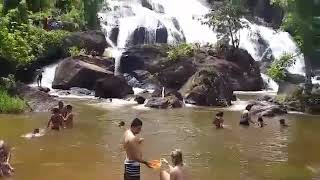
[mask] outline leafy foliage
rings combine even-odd
[[[85,54],[85,49],[81,49],[75,46],[71,47],[68,49],[68,51],[71,56],[77,56],[83,54]]]
[[[270,67],[267,71],[267,75],[271,77],[273,80],[278,81],[284,80],[286,76],[286,71],[285,73],[286,68],[287,68],[291,66],[295,63],[295,59],[296,55],[285,53],[278,59],[274,60]]]
[[[27,106],[26,105],[25,101],[22,100],[18,97],[13,96],[15,97],[10,96],[6,90],[0,88],[0,113],[19,113],[24,111]]]
[[[172,48],[171,49],[168,53],[168,58],[173,61],[175,61],[181,58],[186,57],[192,56],[194,53],[195,47],[193,45],[185,43],[181,43],[183,44],[180,44]]]
[[[223,37],[227,36],[231,38],[231,42],[233,47],[238,48],[240,43],[240,35],[239,30],[245,27],[248,27],[247,23],[243,21],[241,21],[241,19],[245,13],[246,12],[241,3],[234,3],[239,1],[232,1],[226,0],[222,3],[214,4],[213,8],[212,9],[209,13],[204,16],[205,20],[204,19],[203,23],[208,25],[218,32],[218,37]]]

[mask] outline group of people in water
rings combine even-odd
[[[126,158],[124,162],[124,180],[140,180],[140,164],[143,164],[150,168],[160,168],[160,180],[191,180],[185,168],[183,160],[183,155],[181,150],[177,149],[171,152],[171,156],[172,166],[167,160],[163,158],[159,161],[155,163],[154,162],[145,160],[142,154],[141,145],[145,139],[138,137],[138,135],[142,130],[143,121],[136,117],[131,123],[130,127],[124,132],[123,139],[123,146],[126,153]],[[72,106],[70,105],[64,106],[63,102],[59,100],[58,107],[52,109],[52,114],[46,127],[52,130],[57,131],[63,128],[73,128],[73,119]],[[9,163],[11,155],[9,149],[1,139],[0,142],[0,176],[8,176],[12,174],[14,170]],[[254,124],[261,128],[265,126],[262,116],[258,117],[257,123],[252,120],[249,112],[252,106],[247,106],[241,116],[239,124],[245,126],[250,126],[250,124]],[[215,117],[213,123],[218,129],[224,127],[224,112],[218,112]],[[279,120],[281,127],[288,127],[283,118]],[[125,122],[121,121],[118,127],[125,127]],[[35,135],[40,132],[39,129],[35,129],[33,133]]]
[[[250,124],[252,124],[256,125],[261,128],[262,128],[267,125],[264,121],[262,116],[260,115],[258,115],[257,122],[255,122],[253,121],[251,116],[249,112],[251,110],[252,106],[253,105],[247,105],[244,111],[242,112],[239,124],[243,126],[250,126]],[[213,124],[217,127],[215,128],[219,129],[224,127],[224,121],[223,117],[224,113],[220,111],[216,114],[216,115],[213,121]],[[285,121],[285,119],[279,119],[279,123],[281,127],[288,127],[288,126]]]

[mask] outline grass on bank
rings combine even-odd
[[[0,89],[0,113],[20,113],[24,111],[26,107],[26,105],[25,101],[24,101],[18,97],[14,97],[10,96],[6,90]]]

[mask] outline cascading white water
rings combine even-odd
[[[197,0],[123,0],[119,1],[115,0],[108,1],[110,11],[105,8],[98,14],[101,20],[102,28],[105,32],[107,38],[114,36],[113,31],[118,28],[118,34],[114,41],[118,48],[126,48],[128,45],[145,43],[149,44],[158,42],[158,33],[163,36],[163,30],[159,33],[158,30],[164,28],[167,33],[166,42],[172,44],[179,42],[197,43],[215,43],[217,40],[216,33],[211,30],[208,26],[202,24],[198,19],[204,15],[209,11],[209,7],[203,1]],[[242,19],[248,23],[250,28],[245,28],[240,31],[241,37],[240,42],[240,46],[248,51],[256,61],[260,61],[268,52],[272,53],[273,57],[278,58],[284,53],[290,53],[295,54],[298,52],[298,48],[290,35],[286,32],[276,31],[270,28],[248,22],[247,20]],[[295,65],[289,68],[289,72],[297,74],[304,74],[304,64],[302,56],[298,56]],[[273,83],[268,86],[273,89],[277,88]],[[270,82],[264,75],[266,82]],[[260,42],[264,40],[265,46]],[[121,54],[115,54],[120,58]],[[116,64],[117,68],[120,63]]]
[[[50,88],[51,91],[52,89],[52,84],[54,79],[55,73],[56,68],[58,64],[56,63],[57,64],[50,65],[43,68],[42,79],[42,86],[45,87]],[[34,83],[30,85],[36,87],[37,86],[37,82],[34,82]]]
[[[272,91],[277,92],[279,88],[279,85],[273,80],[268,76],[262,73],[261,72],[261,76],[264,82],[266,82],[267,86],[268,84],[267,90],[271,90]]]

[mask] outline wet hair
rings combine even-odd
[[[138,118],[136,118],[132,121],[131,126],[132,127],[138,127],[143,125],[142,121]]]
[[[225,114],[221,111],[219,111],[216,115],[216,116],[221,117]]]
[[[52,113],[56,114],[60,112],[61,111],[57,108],[53,108],[52,111]]]
[[[63,101],[59,101],[58,104],[59,107],[60,105],[63,106],[64,106],[64,105]]]
[[[258,122],[263,122],[263,120],[262,116],[259,116],[258,118]]]
[[[245,109],[249,111],[251,110],[252,106],[250,103],[249,105],[247,105]]]
[[[67,105],[66,108],[68,110],[72,110],[72,105]]]
[[[121,121],[118,126],[121,127],[125,125],[125,122],[123,121]]]
[[[173,151],[172,150],[171,155],[172,161],[175,166],[180,164],[183,165],[183,162],[182,153],[180,149],[177,149]]]
[[[285,123],[285,119],[280,119],[279,121],[281,125],[284,125]]]
[[[40,132],[39,128],[37,128],[33,130],[34,135],[35,134],[40,133]]]

